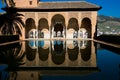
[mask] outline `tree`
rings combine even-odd
[[[16,12],[9,12],[5,13],[1,15],[0,16],[0,33],[3,35],[12,35],[10,34],[15,35],[21,35],[22,37],[22,30],[24,26],[24,22],[22,21],[22,17],[23,15]]]
[[[3,5],[5,3],[7,7],[15,7],[15,3],[14,0],[2,0]]]
[[[15,9],[15,5],[14,0],[2,0],[2,2],[6,4],[7,7],[6,7],[2,9],[6,11],[6,13],[0,15],[0,35],[21,35],[22,37],[22,31],[24,26],[24,22],[22,20],[22,16],[24,15],[17,13],[17,11]]]

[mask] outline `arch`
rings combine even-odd
[[[92,34],[91,30],[92,32],[91,28],[92,30],[91,26],[92,28],[91,21],[89,18],[86,17],[82,19],[81,27],[79,28],[84,28],[86,31],[85,36],[87,33],[87,38],[91,38],[91,32]],[[84,34],[83,33],[83,35],[84,35]]]
[[[73,28],[76,32],[77,31],[79,30],[78,20],[75,18],[70,18],[68,22],[68,26],[67,29]]]
[[[41,18],[38,22],[38,30],[42,31],[40,30],[44,29],[48,29],[49,30],[48,20],[45,18]]]
[[[31,18],[28,18],[25,23],[26,27],[25,25],[25,37],[28,38],[29,37],[28,32],[32,29],[36,29],[35,20]]]
[[[52,37],[65,37],[66,33],[65,35],[65,27],[66,29],[65,24],[65,20],[64,16],[61,15],[61,14],[57,14],[53,16],[51,22],[51,31]]]
[[[78,21],[76,18],[70,18],[68,22],[67,33],[67,38],[78,38],[78,32],[79,28]],[[71,32],[71,29],[73,29],[73,32]]]
[[[51,21],[53,26],[55,24],[58,22],[62,22],[65,26],[65,20],[64,16],[60,14],[57,14],[53,16]]]

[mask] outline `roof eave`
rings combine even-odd
[[[48,9],[34,8],[19,8],[15,7],[13,8],[2,8],[3,10],[8,11],[15,10],[13,11],[24,12],[58,12],[71,11],[97,11],[101,9],[103,7],[93,8],[58,8]]]

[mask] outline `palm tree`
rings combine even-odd
[[[24,26],[24,22],[22,20],[22,16],[24,15],[17,13],[17,12],[14,7],[15,7],[15,5],[14,0],[2,0],[3,3],[6,3],[6,7],[4,8],[3,9],[7,12],[1,15],[0,16],[0,35],[21,35],[22,38],[22,31]]]
[[[7,7],[14,7],[15,5],[15,4],[14,0],[2,0],[3,5],[5,3]]]
[[[0,34],[3,35],[21,35],[22,37],[22,31],[24,26],[24,22],[22,21],[22,17],[23,15],[16,12],[10,11],[12,12],[3,13],[5,14],[0,15]]]

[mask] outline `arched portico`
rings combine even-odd
[[[87,38],[91,38],[91,39],[95,38],[96,34],[96,29],[95,29],[97,21],[97,11],[102,8],[101,7],[97,5],[93,4],[90,3],[85,1],[71,2],[42,2],[42,3],[37,0],[30,1],[28,0],[23,3],[27,4],[23,6],[22,3],[23,5],[22,1],[19,1],[15,0],[16,5],[15,5],[13,9],[9,8],[3,9],[7,11],[13,10],[13,12],[18,12],[24,15],[23,20],[25,23],[26,24],[25,29],[25,38],[29,38],[29,36],[28,34],[31,29],[37,29],[38,31],[38,37],[36,38],[43,38],[47,39],[56,38],[63,38],[65,39],[81,38],[80,35],[81,30],[79,29],[84,28],[86,30]],[[23,29],[22,34],[24,34],[24,30]],[[42,37],[41,35],[42,33]]]
[[[37,29],[35,23],[34,19],[30,18],[29,17],[26,21],[26,28],[25,26],[26,30],[25,28],[26,32],[26,38],[28,38],[32,35],[31,34],[35,32],[35,34],[31,36],[34,36],[32,37],[30,38],[36,38],[40,39],[38,38],[51,39],[57,38],[72,39],[77,38],[81,39],[82,37],[82,39],[93,38],[92,32],[92,28],[94,31],[94,27],[93,29],[92,26],[91,19],[87,17],[82,18],[81,22],[79,22],[77,21],[81,18],[76,18],[72,17],[69,19],[68,20],[66,16],[65,18],[62,14],[54,14],[52,18],[51,17],[51,22],[49,25],[48,22],[49,19],[45,18],[40,18],[38,21],[38,25]],[[65,24],[65,22],[68,22],[68,24]],[[80,27],[79,25],[78,22],[79,23],[81,23]]]

